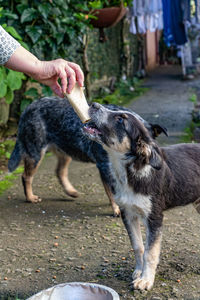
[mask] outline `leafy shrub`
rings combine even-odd
[[[142,95],[149,90],[148,89],[148,88],[142,86],[143,81],[138,79],[137,77],[132,78],[134,79],[128,80],[120,80],[116,85],[114,93],[110,94],[106,94],[100,98],[95,99],[94,101],[103,104],[107,104],[124,105],[128,103],[129,101],[134,99]]]
[[[0,6],[2,6],[5,11],[1,19],[1,21],[15,28],[23,38],[23,41],[28,44],[29,47],[34,54],[41,59],[51,59],[56,58],[59,56],[64,57],[69,56],[68,47],[73,43],[79,43],[82,34],[85,30],[87,26],[87,20],[83,21],[78,19],[75,14],[80,9],[76,6],[81,2],[77,0],[69,1],[71,0],[55,0],[51,1],[41,0],[43,1],[36,0],[32,1],[28,0],[15,0],[13,6],[13,1],[9,0],[0,0]]]
[[[12,70],[8,70],[5,68],[0,66],[0,98],[1,98],[5,97],[6,103],[11,104],[14,98],[14,91],[20,89],[22,85],[22,80],[26,78],[23,73],[14,71]],[[6,24],[2,24],[2,27],[9,33],[17,40],[22,43],[27,48],[26,44],[24,43],[23,42],[21,37],[17,32],[12,26],[7,26]],[[3,8],[0,8],[0,16],[1,18],[4,14]]]
[[[123,3],[123,5],[127,7],[129,5],[131,5],[132,1],[133,0],[123,0],[125,1],[117,0],[95,0],[91,1],[84,1],[88,3],[88,7],[94,9],[100,9],[108,7],[119,6]]]

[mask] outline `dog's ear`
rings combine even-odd
[[[167,130],[166,128],[161,126],[157,124],[150,124],[152,132],[153,139],[154,138],[158,137],[161,133],[164,133],[167,137],[168,135]]]
[[[160,151],[153,146],[151,150],[151,154],[149,158],[149,163],[154,169],[159,170],[161,169],[162,164],[162,160],[161,153],[158,152]]]

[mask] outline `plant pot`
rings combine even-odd
[[[115,26],[123,17],[126,13],[127,12],[127,8],[122,5],[118,7],[112,7],[94,10],[93,13],[93,15],[97,17],[99,19],[91,19],[91,23],[95,28],[99,28],[99,42],[104,43],[102,42],[106,42],[107,38],[104,31],[104,28],[111,27]]]
[[[115,26],[123,17],[126,13],[127,12],[127,8],[122,5],[119,7],[111,7],[107,8],[99,9],[93,11],[93,15],[97,17],[99,19],[91,19],[91,24],[96,28],[103,28]]]

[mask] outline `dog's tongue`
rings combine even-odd
[[[96,133],[96,134],[100,134],[100,131],[97,129],[92,127],[86,126],[84,126],[84,130],[88,133],[92,135]]]

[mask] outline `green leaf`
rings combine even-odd
[[[49,4],[45,3],[44,4],[40,4],[38,7],[38,9],[42,16],[46,19],[48,18],[49,10]]]
[[[81,3],[77,4],[76,3],[75,8],[76,8],[82,11],[88,11],[89,9],[86,3],[81,4]]]
[[[28,105],[32,102],[31,99],[23,99],[20,104],[20,111],[23,112]]]
[[[35,98],[38,98],[39,96],[38,90],[35,88],[31,88],[25,92],[25,95],[28,96]]]
[[[62,33],[57,33],[56,36],[57,43],[58,45],[62,43],[64,38],[64,34],[61,32]]]
[[[9,159],[11,155],[11,153],[7,152],[6,151],[5,155],[7,159]]]
[[[6,81],[0,81],[0,98],[4,97],[6,95],[7,91],[7,86],[5,82]]]
[[[5,80],[6,77],[5,70],[3,67],[0,67],[0,81],[1,83],[4,79]]]
[[[28,35],[31,39],[33,43],[36,43],[42,34],[42,29],[41,31],[40,27],[27,26],[25,30]]]
[[[15,6],[17,7],[16,8],[20,15],[22,14],[24,10],[28,8],[28,5],[26,4],[19,4]]]
[[[96,1],[91,2],[90,0],[89,5],[89,7],[93,9],[102,9],[103,8],[103,4],[102,1],[98,0]]]
[[[43,86],[42,89],[42,95],[48,97],[53,95],[53,93],[50,87],[46,86]]]
[[[6,103],[11,104],[12,103],[14,98],[14,94],[12,90],[9,88],[8,87],[7,94],[5,96]]]
[[[11,13],[10,11],[6,10],[5,9],[2,13],[2,17],[5,17],[11,20],[14,19],[12,20],[17,20],[18,18],[17,14]]]
[[[14,27],[10,26],[7,26],[6,29],[7,32],[9,33],[15,38],[19,40],[22,40],[22,38],[17,32]]]
[[[57,17],[61,15],[61,11],[58,7],[54,7],[53,11],[52,9],[53,15],[53,16]]]
[[[20,89],[20,88],[22,84],[22,79],[23,73],[18,72],[10,70],[8,72],[7,79],[7,83],[11,90],[15,90]]]
[[[27,22],[31,21],[35,19],[37,15],[37,10],[34,8],[28,8],[24,10],[21,16],[21,23]]]

